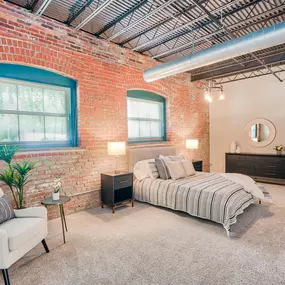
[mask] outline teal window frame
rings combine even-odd
[[[161,129],[163,133],[162,137],[158,139],[157,138],[153,139],[149,137],[143,138],[132,139],[128,138],[128,143],[131,144],[146,143],[157,142],[161,142],[166,141],[167,137],[166,136],[166,99],[162,96],[149,91],[141,90],[128,90],[127,93],[127,98],[133,98],[150,101],[155,102],[161,102],[162,104],[161,128]]]
[[[69,97],[68,128],[68,141],[42,141],[20,142],[22,141],[14,142],[0,142],[0,146],[3,145],[19,145],[21,150],[38,149],[52,149],[68,147],[78,147],[78,134],[77,111],[77,97],[76,90],[77,82],[72,79],[58,74],[53,72],[38,68],[34,67],[26,66],[16,64],[12,64],[0,63],[0,78],[4,78],[4,79],[21,81],[27,83],[43,84],[52,86],[62,88],[62,87],[68,89],[70,98]]]

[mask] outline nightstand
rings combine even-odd
[[[201,160],[196,160],[198,161],[193,161],[193,164],[195,171],[199,171],[202,172],[203,168],[203,161]]]
[[[114,214],[115,212],[115,208],[125,205],[132,202],[132,207],[134,207],[133,191],[133,173],[129,172],[124,172],[122,171],[118,173],[111,172],[107,173],[101,173],[101,203],[102,209],[106,205],[111,207]]]

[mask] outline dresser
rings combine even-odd
[[[262,154],[244,153],[240,154],[226,153],[226,172],[233,173],[238,173],[245,174],[260,182],[266,182],[280,184],[285,184],[285,155],[267,154]]]

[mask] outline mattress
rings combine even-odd
[[[257,200],[244,186],[229,179],[223,175],[216,173],[197,173],[194,175],[183,179],[175,180],[167,180],[147,178],[140,181],[135,179],[134,184],[134,195],[136,200],[176,210],[185,212],[193,216],[213,221],[222,224],[227,231],[230,231],[230,226],[237,221],[237,216],[243,212],[246,208]]]

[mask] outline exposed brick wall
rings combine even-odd
[[[55,21],[34,15],[21,8],[0,0],[0,62],[17,63],[47,69],[69,77],[78,81],[78,113],[80,146],[83,150],[58,151],[52,152],[30,153],[26,155],[39,163],[32,176],[32,181],[27,190],[26,201],[28,205],[38,205],[43,197],[50,196],[51,190],[50,184],[57,174],[61,174],[64,184],[64,191],[69,195],[76,195],[68,205],[69,212],[99,205],[100,173],[114,168],[114,159],[107,156],[106,146],[108,141],[127,141],[127,113],[126,94],[128,89],[142,89],[152,91],[167,98],[167,142],[159,145],[176,145],[178,152],[189,158],[203,159],[206,171],[209,167],[209,131],[208,108],[203,99],[201,86],[190,82],[190,76],[185,74],[165,79],[152,83],[147,83],[143,80],[142,71],[158,64],[155,60],[91,36],[86,33],[69,28]],[[198,138],[200,142],[199,150],[192,152],[184,150],[185,138]],[[122,157],[120,161],[121,168],[127,168],[127,157]],[[50,209],[50,217],[54,217],[58,214],[54,209]]]

